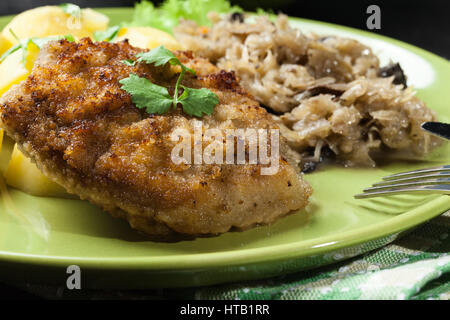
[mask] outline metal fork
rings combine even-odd
[[[364,193],[353,196],[357,199],[399,194],[408,193],[433,194],[446,194],[450,195],[450,165],[435,167],[399,173],[384,177],[382,182],[375,183],[371,188],[363,189]],[[430,133],[445,139],[450,140],[450,124],[438,122],[426,122],[421,125],[422,129]]]
[[[450,194],[450,165],[446,165],[442,166],[411,171],[394,174],[383,178],[383,181],[373,184],[372,187],[364,189],[364,193],[358,194],[354,196],[357,199],[400,194],[409,193],[432,194]]]

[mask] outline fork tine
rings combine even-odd
[[[373,191],[355,195],[354,197],[357,199],[361,199],[381,196],[394,195],[402,194],[406,193],[417,194],[450,194],[450,184],[446,184],[442,185],[420,186],[404,188],[396,189],[390,189],[378,191]]]
[[[382,185],[374,184],[373,187],[367,188],[363,190],[364,192],[371,191],[382,190],[392,188],[402,188],[414,186],[430,185],[434,185],[449,184],[450,186],[450,178],[441,178],[439,179],[435,179],[414,181],[401,183],[395,183],[389,184],[387,183]]]
[[[386,180],[376,183],[373,184],[373,186],[377,186],[393,184],[405,183],[409,182],[418,181],[424,181],[429,180],[446,178],[450,178],[450,171],[448,172],[445,171],[441,172],[416,176],[410,176],[393,179]]]
[[[423,169],[416,170],[394,174],[384,177],[383,180],[387,180],[394,179],[402,177],[413,176],[419,174],[424,174],[438,172],[444,171],[445,172],[449,171],[450,173],[450,165],[444,165],[442,166],[434,167]]]

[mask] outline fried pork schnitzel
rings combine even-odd
[[[172,94],[180,69],[168,64],[162,67],[139,63],[133,66],[124,64],[122,60],[131,59],[142,50],[132,47],[125,41],[118,43],[94,43],[86,38],[75,44],[65,40],[49,42],[41,51],[31,74],[24,82],[13,87],[0,98],[1,125],[46,176],[64,187],[69,192],[100,206],[114,216],[126,219],[132,227],[144,232],[154,239],[168,241],[199,236],[216,235],[233,229],[242,230],[261,224],[270,224],[278,218],[305,206],[312,190],[295,168],[285,141],[280,142],[280,160],[277,174],[261,175],[262,163],[241,165],[219,164],[175,164],[171,159],[171,152],[176,144],[169,138],[175,130],[182,128],[193,132],[194,121],[201,121],[204,128],[215,128],[220,130],[241,128],[274,129],[279,128],[270,116],[251,96],[241,89],[233,73],[222,71],[204,59],[195,58],[190,52],[177,52],[176,55],[182,63],[196,71],[196,75],[185,75],[181,84],[193,88],[207,88],[218,96],[219,102],[212,115],[197,118],[186,115],[178,108],[162,115],[149,114],[132,103],[131,96],[121,88],[119,81],[133,73],[167,89]]]

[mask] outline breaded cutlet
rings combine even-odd
[[[62,40],[49,42],[41,51],[30,76],[20,84],[13,87],[0,98],[1,125],[46,176],[61,185],[68,191],[101,207],[114,216],[126,219],[132,227],[145,233],[155,240],[167,241],[219,234],[234,229],[242,230],[261,224],[270,224],[280,217],[305,207],[312,190],[290,159],[289,150],[281,137],[279,171],[272,175],[262,175],[261,170],[265,165],[260,163],[240,165],[220,164],[175,164],[171,159],[171,153],[176,143],[169,138],[176,129],[194,130],[194,121],[201,121],[203,128],[216,128],[222,131],[241,128],[272,129],[278,128],[271,116],[247,93],[241,88],[233,73],[222,71],[204,59],[194,57],[191,52],[175,52],[182,63],[196,71],[196,75],[185,74],[182,83],[185,87],[206,88],[218,95],[219,103],[212,114],[198,118],[187,115],[178,108],[162,115],[150,114],[136,107],[128,93],[121,88],[120,80],[134,73],[168,89],[172,95],[180,70],[175,66],[156,67],[141,62],[133,66],[124,64],[122,60],[131,59],[142,50],[131,46],[125,41],[119,43],[93,42],[86,38],[77,43]]]

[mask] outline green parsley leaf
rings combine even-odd
[[[197,89],[190,88],[183,86],[182,87],[184,90],[183,94],[178,98],[178,102],[182,104],[183,110],[188,115],[200,117],[204,114],[208,115],[212,114],[214,108],[219,102],[217,95],[205,88]]]
[[[28,48],[28,43],[29,39],[21,40],[19,38],[14,32],[11,28],[9,30],[13,37],[15,38],[18,43],[17,45],[12,48],[10,54],[14,52],[20,50],[22,51],[22,57],[21,61],[24,66],[26,63],[26,59]],[[9,55],[5,55],[9,52],[8,51],[1,57],[4,59]]]
[[[176,108],[179,102],[185,113],[191,116],[195,116],[200,117],[204,114],[208,115],[212,114],[214,108],[219,102],[217,95],[205,88],[198,89],[190,88],[181,85],[181,81],[187,71],[195,74],[195,71],[184,66],[176,56],[164,47],[160,46],[147,52],[137,54],[138,62],[145,62],[157,66],[162,66],[168,63],[181,66],[181,70],[174,89],[174,93],[173,97],[169,95],[167,88],[151,83],[148,79],[139,77],[132,73],[129,78],[122,79],[118,82],[124,85],[121,88],[131,94],[133,103],[139,108],[146,108],[147,112],[162,114],[170,110],[171,105]],[[123,63],[129,66],[134,66],[137,61],[129,60],[122,60]],[[178,98],[178,94],[180,86],[184,89],[183,94]]]
[[[70,3],[63,3],[58,6],[64,11],[64,12],[78,19],[81,18],[81,8],[78,6],[74,4]]]
[[[130,74],[130,76],[119,81],[122,86],[121,88],[131,94],[133,103],[135,103],[138,108],[145,108],[148,113],[153,113],[162,114],[168,111],[173,104],[173,98],[168,94],[167,88],[156,85],[149,81],[148,79],[139,77],[135,74]]]
[[[138,58],[138,61],[143,61],[147,63],[148,64],[153,64],[156,66],[160,66],[164,65],[167,63],[173,64],[171,65],[181,64],[174,54],[163,46],[159,46],[159,47],[153,49],[149,51],[140,53],[135,56]]]
[[[75,42],[75,38],[70,34],[66,35],[65,34],[64,39],[70,42]]]
[[[182,67],[183,71],[187,71],[195,75],[195,71],[184,66],[176,56],[162,45],[149,51],[140,53],[136,55],[138,62],[144,61],[148,64],[153,64],[156,66],[161,66],[167,64],[165,63],[169,63],[172,65],[178,65]]]
[[[66,35],[64,36],[53,36],[42,38],[29,38],[29,40],[41,49],[42,49],[44,45],[50,41],[59,40],[65,39],[66,40],[70,42],[74,42],[75,40],[73,36],[71,35]]]
[[[125,59],[127,60],[122,60],[121,62],[128,66],[135,66],[136,63],[137,62],[131,59]]]
[[[21,49],[22,49],[22,44],[20,43],[12,47],[3,54],[0,58],[0,63],[4,61],[8,56]]]
[[[41,49],[48,42],[54,40],[58,40],[65,39],[71,42],[75,40],[72,35],[60,36],[54,36],[42,38],[29,38],[21,40],[17,38],[14,32],[11,29],[10,31],[13,35],[20,42],[11,48],[3,54],[0,58],[0,63],[4,61],[10,55],[19,50],[22,50],[22,62],[25,66],[26,62],[26,59],[28,51],[28,45],[30,42],[33,43]]]
[[[105,41],[110,42],[114,41],[117,37],[119,32],[122,27],[120,25],[116,25],[109,28],[104,31],[98,31],[94,32],[94,40],[97,41]]]

